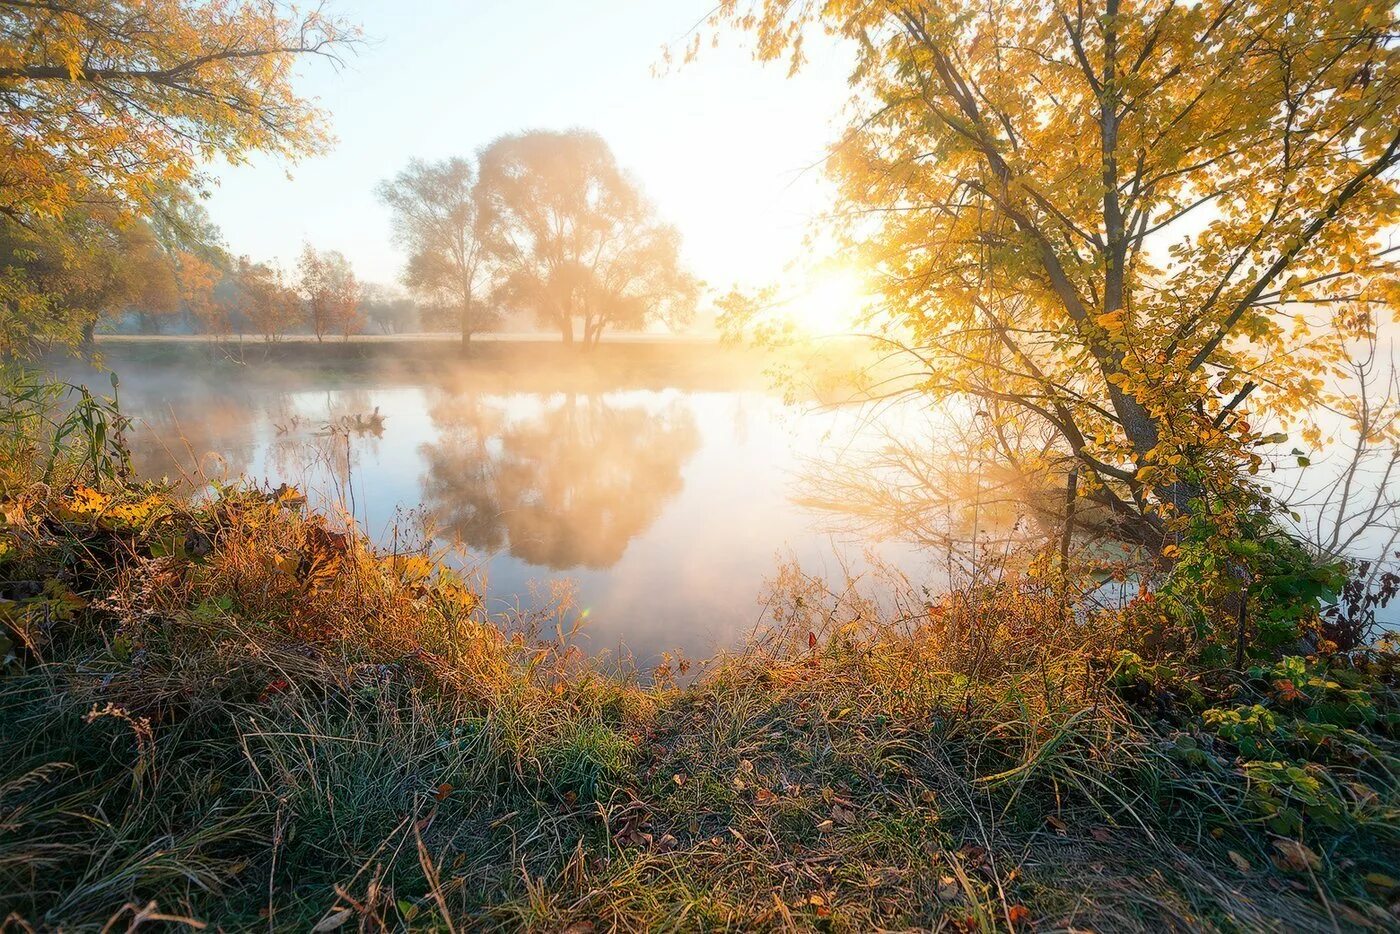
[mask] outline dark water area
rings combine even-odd
[[[296,485],[323,509],[344,508],[381,546],[425,540],[450,552],[450,559],[484,576],[493,609],[540,605],[566,594],[583,626],[579,645],[593,653],[630,653],[643,665],[668,650],[699,658],[743,641],[760,619],[765,584],[787,560],[833,580],[868,567],[867,554],[917,576],[926,570],[923,555],[911,546],[833,534],[820,512],[797,504],[804,465],[863,430],[859,411],[784,404],[753,355],[698,342],[602,345],[586,357],[556,344],[494,342],[465,355],[450,342],[263,346],[112,341],[104,346],[102,364],[119,376],[121,408],[135,420],[129,441],[139,474],[188,482],[197,488],[243,476],[256,483]],[[64,376],[107,391],[107,375],[71,362],[54,367]]]

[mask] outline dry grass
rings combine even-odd
[[[376,553],[350,529],[306,512],[295,494],[236,491],[199,506],[141,487],[94,495],[33,485],[6,490],[0,614],[16,645],[0,679],[0,915],[11,929],[133,929],[155,923],[243,930],[517,929],[552,930],[974,929],[1267,930],[1394,925],[1385,901],[1356,880],[1395,851],[1392,835],[1334,834],[1318,866],[1290,874],[1268,862],[1269,838],[1241,806],[1239,777],[1195,774],[1163,750],[1182,727],[1127,703],[1101,663],[1126,637],[1109,614],[1086,625],[1044,590],[1007,583],[927,603],[909,598],[884,606],[851,590],[835,594],[791,569],[774,586],[771,629],[746,650],[714,658],[689,684],[617,678],[540,633],[539,619],[490,618],[467,582],[420,556]]]

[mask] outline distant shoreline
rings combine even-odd
[[[460,334],[451,332],[416,332],[401,334],[359,334],[344,338],[338,335],[319,341],[312,335],[291,335],[269,341],[258,335],[158,334],[95,334],[97,344],[232,344],[248,346],[310,345],[381,344],[412,343],[461,344]],[[718,334],[630,333],[604,334],[601,344],[660,344],[673,345],[696,344],[716,345],[721,342]],[[544,332],[490,332],[472,336],[471,343],[524,343],[563,344],[560,335]]]

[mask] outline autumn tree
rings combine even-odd
[[[699,285],[681,266],[677,230],[657,220],[652,206],[618,164],[606,142],[596,134],[577,130],[566,132],[531,132],[498,139],[480,154],[479,208],[497,283],[493,297],[499,307],[532,313],[540,322],[558,329],[565,343],[573,343],[576,336],[586,346],[596,345],[607,327],[638,328],[655,319],[676,324],[692,315]]]
[[[359,312],[359,285],[350,264],[339,251],[319,251],[307,243],[303,249],[298,265],[299,277],[299,291],[306,310],[306,319],[319,343],[327,334],[340,333],[345,339],[359,330],[361,323]]]
[[[73,345],[89,339],[102,317],[136,311],[150,322],[177,312],[180,306],[179,286],[173,265],[149,224],[120,217],[110,206],[99,205],[70,211],[61,217],[38,219],[27,225],[0,223],[0,360],[21,355],[36,343],[56,338]]]
[[[318,11],[300,15],[289,7],[257,0],[0,0],[0,224],[28,226],[58,217],[77,207],[101,203],[127,215],[149,216],[162,194],[177,185],[200,185],[207,158],[217,153],[237,162],[253,151],[289,156],[321,149],[327,142],[319,112],[293,89],[293,65],[305,56],[335,57],[356,37],[351,29]],[[0,296],[6,317],[17,317],[46,303],[43,294],[11,275]],[[31,341],[63,340],[74,331],[61,316],[39,315],[43,327],[28,328]]]
[[[241,257],[230,274],[232,292],[251,326],[269,342],[278,340],[297,323],[300,307],[299,298],[294,289],[288,285],[281,270],[271,264],[254,262],[247,257]]]
[[[493,327],[499,317],[485,294],[490,277],[483,241],[481,219],[475,195],[475,171],[469,159],[453,158],[434,163],[414,160],[394,178],[379,185],[379,197],[392,211],[396,240],[410,253],[403,277],[404,284],[425,302],[449,313],[456,321],[464,345],[468,345],[473,334]]]
[[[223,277],[222,271],[216,263],[194,251],[180,249],[173,258],[182,306],[203,333],[224,337],[231,333],[233,321],[232,307],[220,300],[215,291]]]
[[[1208,500],[1260,467],[1272,429],[1315,431],[1305,423],[1354,341],[1370,337],[1396,295],[1397,252],[1384,239],[1400,217],[1395,167],[1400,163],[1400,48],[1395,5],[1315,0],[1245,3],[1234,0],[1099,0],[1095,3],[836,0],[825,4],[724,0],[715,19],[754,32],[759,56],[803,66],[803,39],[825,29],[852,53],[853,116],[830,161],[843,196],[835,232],[876,278],[893,339],[906,343],[922,362],[922,389],[939,398],[962,398],[1004,427],[1048,425],[1056,438],[1045,459],[1081,481],[1079,490],[1151,538],[1194,503]]]

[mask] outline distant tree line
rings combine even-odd
[[[138,216],[98,203],[26,224],[0,225],[0,267],[45,297],[45,312],[75,324],[84,343],[100,330],[147,334],[178,333],[279,340],[291,335],[346,339],[353,334],[453,330],[466,342],[509,321],[557,331],[563,341],[586,348],[597,344],[607,328],[639,329],[655,322],[679,327],[692,316],[700,284],[681,267],[678,231],[656,219],[651,206],[596,133],[534,132],[500,138],[473,159],[453,158],[434,163],[415,160],[377,191],[392,213],[396,239],[408,253],[401,286],[362,283],[343,254],[305,244],[293,270],[230,252],[195,192],[172,184]]]
[[[0,226],[0,267],[46,297],[49,314],[74,319],[85,341],[100,329],[147,334],[175,333],[254,336],[273,341],[295,334],[345,338],[361,332],[400,333],[423,328],[420,304],[394,287],[361,283],[343,254],[306,245],[290,273],[273,264],[229,254],[201,206],[184,191],[170,197],[151,218],[120,218],[104,207],[66,212],[60,219],[37,224]]]

